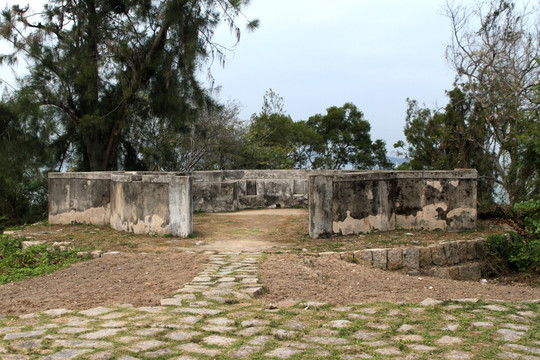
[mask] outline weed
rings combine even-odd
[[[29,277],[42,275],[57,270],[75,262],[86,259],[77,255],[77,250],[62,250],[57,247],[52,247],[46,244],[31,246],[25,249],[22,248],[23,239],[15,239],[5,236],[0,236],[0,284],[16,281]]]

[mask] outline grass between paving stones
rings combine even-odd
[[[23,249],[22,242],[26,239],[14,238],[2,234],[0,237],[0,284],[16,281],[31,277],[43,275],[58,270],[76,262],[82,261],[87,259],[87,257],[78,255],[78,251],[73,249],[63,249],[57,246],[52,246],[45,244],[29,246]]]
[[[183,325],[182,318],[193,314],[176,312],[174,307],[166,307],[154,314],[135,308],[114,308],[98,316],[88,316],[75,312],[55,317],[41,314],[32,319],[19,319],[12,317],[0,319],[0,349],[14,350],[12,344],[4,339],[3,327],[18,326],[21,331],[30,331],[39,328],[46,328],[39,351],[31,350],[27,352],[32,359],[62,350],[54,345],[56,338],[76,338],[80,335],[66,335],[61,330],[71,321],[78,320],[84,322],[80,327],[88,328],[87,334],[102,329],[108,321],[126,321],[125,329],[112,336],[97,340],[111,342],[114,346],[109,349],[95,349],[84,356],[104,351],[113,351],[113,357],[132,356],[141,359],[169,359],[178,357],[183,353],[176,347],[189,342],[196,343],[208,349],[223,349],[219,346],[207,345],[201,339],[211,334],[202,330],[209,319],[226,317],[234,322],[230,325],[240,330],[245,328],[241,326],[243,321],[257,319],[270,321],[269,325],[255,335],[244,337],[233,334],[237,331],[220,335],[237,337],[238,341],[215,359],[233,359],[232,354],[258,336],[270,336],[270,340],[248,358],[253,359],[272,359],[265,354],[292,342],[303,344],[308,348],[289,359],[342,359],[345,355],[366,354],[378,360],[389,357],[378,353],[378,349],[391,347],[399,349],[402,357],[411,354],[417,354],[419,359],[441,358],[451,350],[466,352],[476,359],[493,359],[504,350],[504,344],[511,343],[531,347],[540,337],[538,304],[484,303],[456,303],[450,302],[426,307],[410,304],[379,303],[347,306],[351,309],[328,305],[316,308],[299,304],[294,307],[270,311],[257,301],[228,306],[222,313],[212,316],[201,316],[197,323],[189,326],[189,331],[198,331],[202,333],[187,341],[173,341],[165,335]],[[153,349],[136,353],[129,350],[139,341],[156,340],[165,342],[173,354],[154,357],[147,356]],[[507,327],[507,323],[529,326],[525,336],[518,341],[502,341],[495,331]],[[313,335],[319,331],[328,331],[329,337],[344,338],[348,341],[347,347],[310,343],[303,337]],[[282,339],[272,335],[274,330],[285,329],[289,320],[305,324],[304,328],[296,331],[290,338]],[[350,328],[334,329],[327,326],[331,321],[348,319],[351,323]],[[380,334],[369,340],[356,339],[352,337],[357,331],[366,331]],[[459,343],[443,346],[436,342],[444,336],[462,339]],[[160,327],[165,330],[151,335],[137,335],[137,330]],[[415,344],[432,346],[437,349],[424,352],[415,351],[409,347]],[[423,337],[422,341],[398,339],[402,335],[419,335]],[[474,327],[474,322],[492,322],[493,327]],[[500,311],[485,309],[487,305],[503,306],[506,310]],[[458,328],[453,331],[443,329],[450,324],[458,324]],[[535,316],[523,317],[519,313],[525,311],[533,312]],[[210,357],[191,354],[194,358],[205,359]],[[403,325],[412,325],[408,330],[400,331]],[[513,351],[523,355],[532,354],[526,351]],[[386,330],[378,329],[379,325],[389,325]],[[376,341],[387,341],[389,345],[382,345]],[[317,356],[322,350],[328,352],[323,356]],[[225,309],[220,306],[211,306],[209,308]],[[52,323],[55,327],[47,328]]]

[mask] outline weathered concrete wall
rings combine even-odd
[[[119,172],[99,172],[94,173],[49,173],[49,222],[66,224],[73,222],[83,222],[102,225],[109,224],[116,230],[126,231],[135,233],[170,234],[178,236],[188,236],[193,231],[192,218],[193,211],[192,198],[192,178],[181,173],[159,173],[143,172],[139,173]]]
[[[307,170],[235,170],[233,171],[200,171],[191,173],[194,179],[193,193],[194,209],[197,211],[214,212],[233,211],[245,209],[275,206],[280,207],[307,206]]]
[[[343,173],[338,171],[332,175],[309,175],[309,226],[310,236],[315,238],[326,235],[363,233],[375,230],[390,230],[394,228],[456,231],[476,228],[476,180],[477,174],[475,170],[455,170],[453,171],[374,171]]]
[[[48,178],[49,188],[49,212],[48,221],[53,224],[68,224],[73,222],[82,223],[90,223],[98,225],[109,224],[110,214],[110,181],[112,173],[50,173]]]

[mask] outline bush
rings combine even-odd
[[[509,270],[524,272],[528,271],[535,272],[540,272],[540,200],[533,199],[515,204],[513,208],[513,214],[520,228],[520,236],[516,233],[511,233],[503,236],[495,235],[488,237],[487,242],[489,251],[492,257],[492,267],[495,272],[499,273],[503,273]]]
[[[21,280],[25,278],[46,274],[67,266],[72,263],[84,260],[84,257],[78,256],[76,250],[63,250],[58,247],[46,245],[48,244],[30,246],[26,249],[22,249],[22,243],[23,239],[14,239],[0,234],[0,284]]]

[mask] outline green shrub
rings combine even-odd
[[[22,243],[23,239],[14,239],[0,234],[0,284],[21,280],[25,278],[46,274],[67,266],[72,263],[84,260],[85,258],[77,255],[77,250],[63,250],[58,247],[46,245],[48,244],[30,246],[26,249],[22,249]]]
[[[506,272],[508,270],[525,272],[526,271],[540,272],[540,200],[533,199],[515,204],[513,208],[513,214],[521,229],[521,236],[516,233],[511,233],[507,235],[493,235],[487,238],[487,242],[492,261],[491,264],[494,271],[500,273]]]

